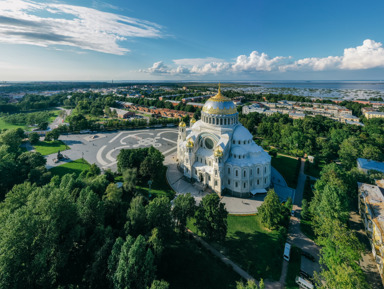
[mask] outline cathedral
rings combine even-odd
[[[239,123],[237,110],[235,104],[228,98],[222,95],[219,87],[218,94],[209,99],[203,107],[201,114],[201,120],[197,121],[192,117],[188,128],[185,122],[180,122],[179,127],[177,146],[177,157],[178,165],[188,179],[197,181],[221,195],[224,190],[227,194],[239,197],[248,197],[252,194],[264,193],[270,185],[271,179],[271,156],[254,142],[252,135],[246,128]]]

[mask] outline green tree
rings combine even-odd
[[[154,280],[151,285],[150,289],[168,289],[169,287],[169,283],[167,283],[167,282],[163,280],[159,281],[160,280]]]
[[[326,219],[324,222],[323,231],[321,235],[319,235],[318,241],[322,248],[320,252],[320,264],[322,265],[320,274],[315,277],[319,288],[334,288],[349,289],[356,288],[361,289],[369,288],[364,275],[359,265],[359,261],[361,258],[362,246],[353,232],[345,227],[347,226],[337,219]]]
[[[123,188],[125,192],[133,193],[136,187],[137,179],[137,169],[135,168],[125,168],[122,174],[123,176]]]
[[[145,234],[147,229],[147,220],[146,209],[143,204],[143,200],[144,201],[142,196],[137,196],[139,197],[136,197],[131,200],[130,207],[127,212],[127,221],[125,225],[126,234],[131,234],[129,235],[137,236],[140,234]]]
[[[263,279],[261,279],[258,286],[257,283],[253,280],[249,280],[245,283],[241,282],[237,282],[236,285],[236,289],[263,289],[265,288],[264,284]]]
[[[277,227],[281,221],[282,219],[282,206],[277,195],[273,189],[272,189],[268,191],[267,195],[264,200],[263,204],[259,207],[258,212],[260,215],[262,223],[268,228],[272,229]]]
[[[38,133],[34,132],[33,132],[29,134],[29,140],[31,144],[35,144],[38,143],[40,137]]]
[[[107,188],[104,195],[103,196],[103,200],[110,203],[117,204],[121,203],[122,199],[122,191],[120,187],[119,189],[115,183],[110,183],[107,187]]]
[[[184,231],[188,217],[192,217],[194,215],[196,208],[196,203],[194,197],[189,193],[185,194],[183,194],[179,195],[175,198],[172,213],[177,225],[179,226],[182,231]]]
[[[146,243],[143,236],[139,235],[133,244],[129,239],[122,246],[118,264],[113,279],[115,289],[122,289],[129,288],[134,289],[140,289],[145,288],[153,282],[156,268],[154,264],[154,257],[150,249],[146,249]]]
[[[351,137],[347,139],[346,139],[341,143],[339,152],[338,153],[342,162],[346,167],[348,170],[357,165],[356,164],[357,158],[361,156],[361,145],[359,139],[355,137]]]
[[[201,232],[208,238],[212,240],[216,240],[221,241],[225,239],[227,232],[227,217],[228,213],[223,203],[220,203],[220,197],[216,194],[210,194],[203,197],[197,209],[195,217],[197,222],[195,224],[199,230]]]
[[[146,207],[147,221],[147,225],[148,223],[150,229],[154,228],[158,228],[161,238],[164,238],[168,236],[170,232],[172,227],[171,204],[168,198],[164,196],[158,197],[152,200]]]

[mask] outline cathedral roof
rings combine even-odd
[[[233,140],[238,141],[245,141],[252,140],[253,138],[252,134],[250,133],[248,129],[241,125],[240,125],[236,127],[233,134]]]
[[[221,115],[226,115],[238,113],[235,105],[231,100],[231,99],[226,97],[221,94],[221,91],[219,87],[217,94],[209,99],[204,105],[202,110],[206,113],[210,114]]]

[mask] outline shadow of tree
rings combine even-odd
[[[279,280],[281,273],[283,257],[283,250],[284,242],[283,238],[278,232],[264,233],[260,232],[246,233],[240,231],[236,231],[221,244],[214,244],[216,248],[223,252],[227,257],[233,261],[257,279],[263,278],[264,279]]]

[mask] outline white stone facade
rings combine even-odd
[[[225,189],[230,195],[241,197],[247,197],[251,194],[264,192],[270,186],[271,178],[271,157],[259,146],[254,143],[251,133],[238,122],[238,114],[235,104],[229,99],[221,95],[220,90],[218,94],[207,101],[202,110],[201,120],[196,121],[192,119],[189,127],[182,121],[179,126],[179,133],[177,145],[178,166],[184,171],[184,175],[188,178],[193,179],[211,188],[220,195]]]

